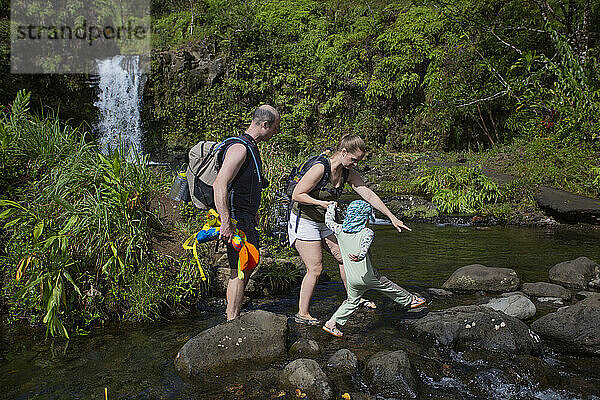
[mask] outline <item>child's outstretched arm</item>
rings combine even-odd
[[[360,261],[364,259],[372,243],[374,237],[374,233],[370,228],[365,228],[366,230],[360,244],[361,249],[359,253],[355,255],[353,254],[349,254],[349,259],[355,262]]]
[[[325,223],[328,228],[332,230],[335,234],[339,234],[341,231],[342,225],[336,222],[335,221],[335,210],[337,206],[337,202],[333,202],[335,203],[330,204],[327,208],[325,216]]]

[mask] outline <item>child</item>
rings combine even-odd
[[[369,289],[374,289],[383,293],[405,308],[415,308],[425,303],[425,299],[419,297],[408,292],[377,272],[371,265],[371,258],[368,252],[375,233],[367,227],[369,221],[374,222],[374,215],[372,206],[364,200],[355,200],[349,206],[343,224],[339,224],[334,221],[336,203],[329,204],[325,217],[325,223],[336,235],[342,255],[346,276],[347,290],[347,298],[324,326],[323,330],[337,337],[341,337],[343,333],[337,328],[336,324],[344,325],[350,316],[358,307],[363,293]]]

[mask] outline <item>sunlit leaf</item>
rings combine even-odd
[[[35,241],[37,241],[41,235],[43,231],[44,227],[44,221],[39,221],[36,225],[33,232],[33,236]]]

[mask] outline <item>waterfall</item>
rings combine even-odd
[[[143,88],[143,73],[140,63],[140,57],[136,55],[132,56],[118,55],[114,57],[97,61],[98,73],[98,84],[99,94],[98,99],[94,104],[99,110],[98,134],[100,149],[105,154],[122,146],[128,155],[128,159],[134,159],[136,154],[142,154],[142,136],[140,112],[140,106]]]

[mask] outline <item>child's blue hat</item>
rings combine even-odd
[[[375,217],[373,207],[367,202],[363,200],[356,200],[351,202],[347,209],[347,213],[342,225],[342,231],[348,233],[356,233],[365,228],[368,221],[373,222],[375,221]]]

